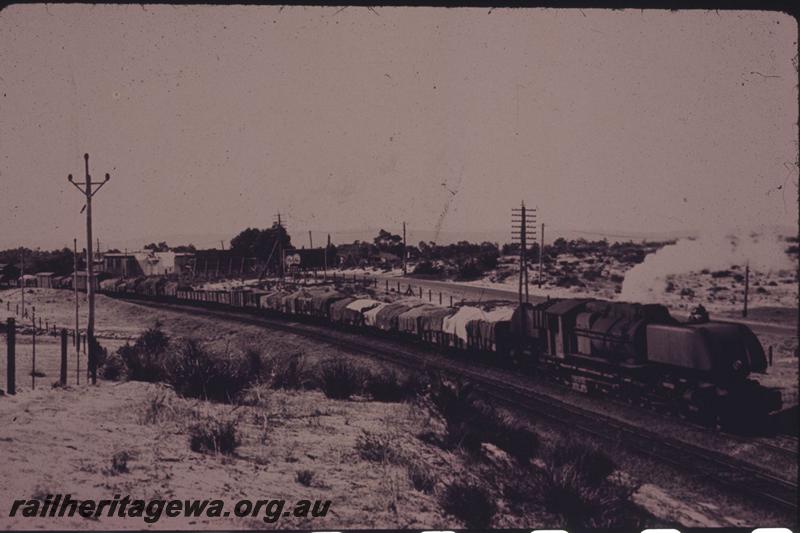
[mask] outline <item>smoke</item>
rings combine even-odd
[[[625,301],[646,302],[657,302],[663,293],[666,276],[699,271],[706,269],[713,271],[727,269],[734,265],[744,266],[748,262],[752,271],[773,272],[784,270],[795,270],[796,266],[786,252],[789,244],[782,235],[752,232],[743,236],[731,234],[705,234],[695,238],[683,239],[646,256],[643,262],[635,266],[625,274],[620,299]]]

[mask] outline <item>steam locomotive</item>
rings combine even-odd
[[[746,325],[703,319],[687,322],[675,320],[664,305],[615,302],[592,299],[553,298],[537,304],[526,304],[492,311],[468,305],[446,308],[411,298],[389,303],[369,298],[360,298],[331,286],[265,290],[259,288],[207,291],[193,290],[160,277],[135,280],[105,280],[99,290],[111,296],[129,296],[189,303],[202,306],[240,307],[257,314],[284,316],[372,334],[385,335],[430,345],[461,357],[467,353],[544,375],[585,393],[610,395],[663,410],[676,411],[711,424],[737,425],[765,418],[768,413],[781,409],[780,390],[762,386],[750,376],[766,372],[767,360],[759,340]]]
[[[728,427],[764,418],[766,414],[781,409],[781,395],[778,389],[763,387],[749,376],[766,372],[767,360],[759,340],[747,326],[731,322],[704,320],[681,322],[672,317],[664,305],[616,302],[588,299],[552,299],[537,305],[523,304],[516,309],[511,322],[512,341],[508,348],[509,353],[522,360],[533,360],[557,379],[585,392],[601,392],[662,408],[690,413],[709,423],[719,421]]]

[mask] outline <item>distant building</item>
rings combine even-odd
[[[84,271],[78,271],[77,274],[77,290],[86,292],[87,287],[87,282],[86,284],[87,277],[87,273]],[[97,290],[99,286],[98,279],[98,275],[94,274],[92,278],[92,289]]]
[[[189,253],[142,251],[127,253],[106,253],[103,262],[103,271],[108,273],[115,277],[129,277],[170,275],[184,271],[190,264],[195,254]]]
[[[40,272],[36,274],[37,282],[37,286],[40,288],[54,288],[54,282],[53,284],[54,276],[54,272]]]

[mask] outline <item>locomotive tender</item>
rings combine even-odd
[[[160,277],[129,281],[109,280],[102,282],[100,291],[109,295],[187,302],[197,305],[240,307],[259,314],[284,315],[340,327],[411,339],[458,354],[479,353],[500,364],[515,364],[520,368],[541,373],[583,392],[606,394],[700,418],[708,424],[736,425],[762,419],[781,408],[780,390],[764,387],[750,377],[767,371],[767,360],[759,340],[747,326],[738,323],[706,320],[679,323],[663,305],[614,302],[593,299],[553,298],[537,304],[520,304],[513,309],[489,311],[466,305],[451,309],[408,298],[392,304],[366,298],[355,298],[326,286],[293,290],[236,289],[227,291],[196,291]]]

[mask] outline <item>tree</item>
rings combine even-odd
[[[272,257],[269,261],[271,265],[280,260],[280,255],[279,253],[281,246],[284,250],[292,248],[290,237],[282,225],[275,224],[270,228],[266,229],[248,228],[241,232],[231,240],[231,251],[236,255],[248,257],[255,257],[264,260],[266,260]]]
[[[373,241],[379,252],[388,252],[399,256],[403,256],[403,240],[401,236],[393,234],[382,229],[381,229],[377,237],[375,237]]]
[[[144,250],[150,250],[156,252],[165,252],[169,251],[169,247],[166,242],[162,241],[157,244],[153,243],[150,243],[144,246]]]

